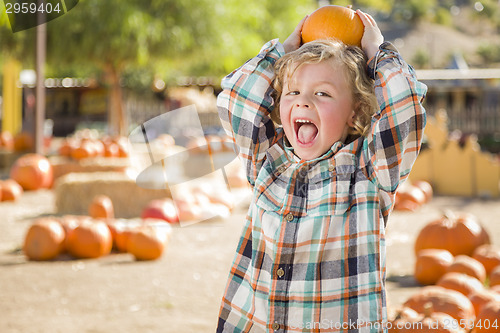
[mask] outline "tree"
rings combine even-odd
[[[25,63],[34,64],[35,48],[34,50],[35,42],[35,31],[27,30],[15,33],[12,32],[6,11],[0,11],[0,43],[3,57],[10,57],[18,59],[23,59]],[[1,2],[0,7],[4,5]]]
[[[122,91],[120,81],[123,71],[133,66],[143,66],[159,57],[180,56],[187,53],[201,43],[205,37],[212,32],[212,25],[208,18],[213,17],[212,3],[207,0],[192,0],[188,2],[171,0],[133,1],[113,0],[82,0],[70,13],[51,22],[47,26],[48,30],[47,61],[54,68],[78,64],[92,64],[104,72],[104,79],[110,88],[110,99],[109,118],[110,132],[116,134],[124,134],[127,129],[122,102]]]

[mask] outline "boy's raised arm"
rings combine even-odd
[[[418,81],[412,68],[401,57],[395,48],[389,43],[383,43],[384,39],[374,19],[369,15],[357,9],[357,13],[365,26],[362,42],[362,47],[370,61],[368,68],[370,76],[375,79],[375,93],[379,106],[379,110],[372,118],[371,130],[364,150],[367,154],[365,158],[369,176],[384,191],[393,193],[401,182],[406,179],[417,156],[420,149],[426,118],[422,102],[428,87]]]
[[[231,73],[222,80],[222,90],[217,99],[218,112],[223,126],[226,132],[233,137],[239,149],[239,155],[246,167],[246,172],[249,183],[253,186],[259,170],[265,158],[267,149],[281,137],[277,133],[273,122],[269,116],[274,106],[272,82],[275,76],[273,67],[276,60],[284,54],[283,46],[276,39],[269,42],[263,47],[258,55],[247,62],[241,67]]]
[[[379,106],[379,110],[372,118],[371,130],[365,143],[364,156],[369,176],[384,191],[394,193],[401,182],[406,179],[420,150],[426,119],[425,109],[421,106],[427,90],[425,85],[417,80],[413,68],[404,61],[391,43],[383,43],[376,55],[369,64],[369,69],[375,80],[375,93]]]

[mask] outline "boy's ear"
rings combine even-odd
[[[356,116],[356,114],[354,110],[352,110],[347,121],[347,123],[349,127],[354,127]]]

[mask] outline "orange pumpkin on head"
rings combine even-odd
[[[352,9],[345,7],[333,5],[327,5],[318,9],[309,15],[302,28],[302,42],[305,43],[315,40],[333,38],[341,41],[346,44],[351,45],[361,46],[361,41],[364,31],[364,26],[359,16]]]

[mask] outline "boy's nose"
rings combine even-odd
[[[300,107],[309,108],[309,104],[310,105],[308,100],[304,98],[301,99],[296,102],[296,107]]]

